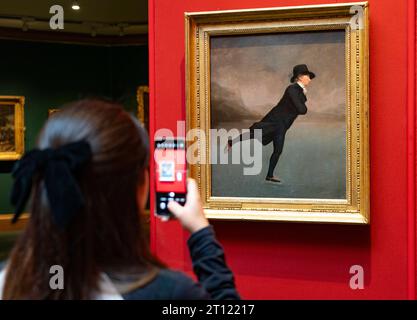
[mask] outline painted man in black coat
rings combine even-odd
[[[281,182],[278,177],[274,177],[273,173],[283,149],[286,132],[294,122],[298,115],[303,115],[307,113],[306,100],[307,102],[306,91],[306,87],[315,76],[313,72],[309,71],[305,64],[294,66],[290,85],[286,89],[282,97],[276,106],[271,109],[268,114],[265,115],[262,120],[253,124],[250,128],[250,138],[254,138],[254,129],[262,129],[262,144],[266,145],[273,141],[273,152],[270,158],[268,172],[265,180],[277,183]],[[228,141],[227,149],[229,150],[235,142],[241,141],[246,138],[241,134],[239,137]]]

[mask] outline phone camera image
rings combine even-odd
[[[161,161],[159,165],[160,177],[159,181],[175,181],[175,162],[173,161]]]
[[[172,215],[168,209],[168,202],[173,200],[184,206],[186,199],[186,178],[187,174],[186,163],[186,148],[185,139],[173,138],[160,138],[155,140],[155,157],[156,178],[155,189],[156,195],[155,214],[161,217],[168,218]]]

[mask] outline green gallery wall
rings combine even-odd
[[[137,110],[136,91],[138,86],[148,84],[148,46],[95,46],[71,44],[35,42],[26,42],[7,40],[0,40],[0,96],[25,96],[24,110],[25,136],[25,150],[29,150],[35,146],[37,135],[48,116],[48,109],[57,108],[67,102],[87,97],[104,97],[119,101],[123,104],[128,111],[136,114]],[[14,162],[0,161],[0,214],[12,214],[13,209],[9,202],[9,197],[12,181],[10,171]]]

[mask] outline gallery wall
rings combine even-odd
[[[0,40],[1,64],[0,95],[25,96],[24,114],[26,131],[25,136],[25,150],[35,147],[36,137],[48,115],[48,109],[57,108],[67,102],[86,97],[103,97],[112,99],[122,102],[127,110],[137,114],[136,90],[139,85],[148,85],[148,46],[128,46],[112,47],[54,43],[26,42],[6,40]],[[9,197],[11,186],[10,162],[0,162],[0,214],[10,214],[13,210],[9,202]]]
[[[415,23],[415,8],[413,1],[369,0],[370,14],[370,99],[371,225],[350,225],[232,221],[212,221],[220,241],[224,245],[227,261],[234,272],[238,289],[244,299],[415,299],[415,258],[415,138],[414,107],[413,103],[415,77],[413,49],[415,45],[414,31]],[[161,128],[168,128],[176,132],[176,120],[185,120],[185,55],[184,12],[306,5],[344,2],[332,0],[239,0],[185,1],[151,0],[149,4],[150,85],[151,97],[151,131]],[[191,273],[192,269],[186,243],[189,235],[174,221],[165,223],[153,218],[151,222],[152,250],[170,266]],[[349,285],[350,275],[349,270],[352,265],[363,266],[365,286],[363,290],[352,290]],[[393,9],[396,18],[392,19]]]

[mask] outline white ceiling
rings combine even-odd
[[[147,33],[148,9],[148,0],[78,0],[81,9],[77,11],[71,9],[72,0],[0,0],[0,27],[17,28],[23,29],[23,20],[27,20],[26,24],[30,30],[41,30],[45,31],[49,30],[49,19],[53,16],[49,12],[51,5],[61,5],[64,10],[64,32],[81,33],[92,33],[93,28],[97,34],[102,34],[111,35],[123,33],[124,34],[140,34]]]

